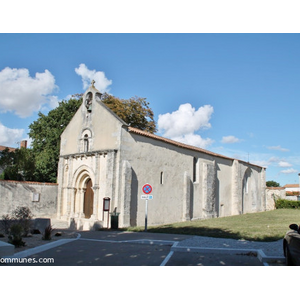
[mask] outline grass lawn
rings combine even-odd
[[[171,224],[156,226],[148,226],[147,231],[150,232],[164,233],[181,234],[196,235],[214,237],[225,238],[242,239],[256,241],[263,241],[267,242],[271,241],[275,241],[283,238],[291,223],[300,224],[300,209],[278,209],[273,211],[254,213],[242,215],[227,217],[204,220],[196,220]],[[135,227],[131,228],[127,228],[127,230],[134,231],[144,231],[144,227]]]

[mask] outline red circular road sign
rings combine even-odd
[[[145,184],[142,189],[143,193],[146,194],[150,194],[152,191],[152,186],[149,184]]]

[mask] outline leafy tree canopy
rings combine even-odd
[[[14,151],[11,151],[7,148],[1,152],[0,163],[0,167],[3,171],[0,177],[6,180],[30,181],[34,180],[34,175],[35,163],[33,154],[32,149],[21,148]]]
[[[49,112],[47,116],[40,112],[38,113],[38,119],[29,125],[30,133],[29,131],[29,136],[32,140],[32,149],[35,154],[35,177],[37,181],[44,182],[56,182],[57,175],[57,171],[60,149],[60,136],[82,103],[82,99],[71,99],[68,101],[61,101],[57,107]]]
[[[267,187],[280,187],[280,184],[274,181],[267,181],[266,184]]]
[[[154,133],[157,131],[156,126],[154,119],[154,114],[148,103],[145,98],[141,98],[136,96],[131,98],[127,100],[121,99],[105,93],[102,98],[103,103],[122,119],[126,123],[130,126],[152,133]]]

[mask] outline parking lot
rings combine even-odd
[[[187,236],[177,235],[144,233],[97,231],[99,232],[81,232],[77,239],[62,240],[58,242],[50,243],[47,248],[33,249],[30,251],[23,251],[14,256],[15,259],[5,265],[32,265],[73,266],[263,266],[264,264],[255,253],[250,251],[242,252],[218,251],[214,252],[204,251],[190,251],[190,247],[178,250],[173,246],[188,238]],[[277,261],[275,259],[271,265],[283,265],[282,261]]]

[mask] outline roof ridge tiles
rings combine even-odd
[[[198,147],[186,144],[172,140],[171,139],[156,135],[130,126],[128,128],[129,132],[132,132],[141,135],[158,140],[177,146],[183,148],[200,152],[204,153],[218,157],[228,159],[233,161],[234,160],[240,161],[255,166],[263,168],[265,168],[248,162],[247,162],[237,159],[225,156],[208,150]]]

